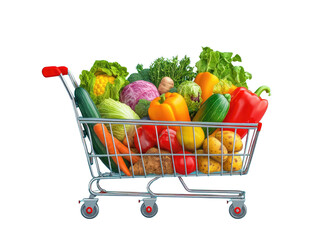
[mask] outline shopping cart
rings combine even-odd
[[[79,203],[83,202],[81,209],[81,213],[85,218],[90,219],[96,217],[99,211],[97,196],[129,196],[144,197],[142,200],[141,211],[142,215],[149,218],[155,216],[158,211],[158,207],[156,203],[157,197],[192,198],[204,198],[227,199],[231,204],[229,208],[229,212],[232,217],[236,219],[240,219],[246,215],[247,209],[245,203],[245,192],[238,190],[222,190],[192,189],[187,186],[182,177],[215,176],[223,176],[246,175],[249,170],[261,127],[261,123],[240,123],[206,122],[172,122],[141,120],[105,119],[101,118],[86,118],[82,117],[76,100],[66,81],[64,75],[68,76],[74,88],[78,88],[78,84],[68,68],[64,67],[45,67],[42,71],[44,77],[50,77],[59,76],[63,83],[71,100],[74,110],[76,119],[92,178],[89,182],[89,189],[90,196],[79,201]],[[128,139],[127,126],[133,126],[136,134],[138,134],[137,127],[148,125],[155,126],[157,145],[159,145],[159,134],[156,128],[160,126],[168,131],[170,127],[178,127],[182,133],[183,127],[191,127],[193,131],[194,141],[196,143],[195,134],[195,127],[202,127],[206,132],[207,137],[209,134],[209,129],[216,128],[220,130],[222,136],[224,131],[231,128],[235,136],[238,129],[244,129],[248,131],[246,136],[242,139],[243,147],[241,152],[235,152],[235,137],[233,144],[234,147],[231,152],[216,154],[212,153],[208,150],[206,154],[195,149],[194,153],[186,153],[182,142],[183,153],[164,152],[159,149],[157,153],[141,153],[131,151],[128,145],[129,154],[121,154],[115,151],[114,154],[109,153],[104,130],[103,133],[105,146],[105,154],[99,154],[95,152],[91,134],[95,134],[89,126],[96,124],[104,124],[110,131],[114,145],[114,137],[112,129],[114,125],[123,125],[126,139]],[[146,187],[147,192],[108,191],[101,187],[100,181],[110,179],[127,179],[129,178],[152,178],[148,183]],[[183,194],[177,193],[156,193],[151,190],[151,186],[154,182],[163,177],[177,177],[184,188],[188,193]],[[128,176],[123,173],[119,167],[112,168],[112,157],[128,157],[133,167],[132,156],[139,156],[143,170],[141,175],[134,174],[134,167],[131,169],[132,175]],[[224,162],[220,161],[220,171],[210,172],[209,170],[205,173],[200,171],[197,162],[198,158],[202,157],[206,157],[207,161],[207,166],[210,166],[212,156],[219,156],[222,160],[226,156],[231,159],[231,167],[226,171],[223,166]],[[150,174],[146,171],[145,162],[150,156],[156,158],[161,169],[160,173],[154,174]],[[195,156],[196,160],[196,170],[191,173],[187,173],[186,157],[190,155]],[[184,157],[185,174],[178,173],[175,168],[174,159],[178,156]],[[242,165],[240,170],[233,171],[234,158],[239,156],[242,160]],[[172,161],[172,170],[169,172],[165,170],[164,161],[165,156]],[[172,151],[172,140],[168,133],[169,143]],[[142,145],[138,139],[139,149]],[[223,136],[220,144],[223,146]],[[97,187],[93,189],[93,184]],[[207,145],[209,149],[209,143]]]

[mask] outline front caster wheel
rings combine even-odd
[[[236,219],[240,219],[244,217],[245,216],[247,212],[247,208],[245,204],[244,204],[240,207],[234,207],[234,206],[232,203],[229,208],[229,212],[232,217]]]
[[[153,204],[153,207],[149,206],[147,208],[144,202],[141,206],[141,212],[143,216],[149,218],[153,217],[157,214],[158,210],[158,207],[156,203]]]
[[[97,216],[99,212],[99,208],[97,204],[96,204],[92,207],[88,206],[87,207],[84,203],[81,208],[81,212],[82,216],[88,219],[92,219],[96,217]]]

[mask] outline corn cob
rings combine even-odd
[[[108,83],[114,84],[114,82],[115,78],[113,76],[109,76],[105,74],[100,74],[102,75],[97,75],[96,78],[93,90],[94,95],[99,96],[103,94],[104,94],[106,85]]]

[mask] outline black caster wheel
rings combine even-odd
[[[229,208],[229,212],[232,217],[236,219],[240,219],[244,217],[245,216],[247,212],[247,208],[245,204],[242,205],[242,207],[234,207],[234,206],[232,203]]]
[[[147,208],[144,202],[141,206],[141,212],[143,216],[149,218],[153,217],[157,214],[158,210],[158,207],[156,203],[154,203],[153,207],[148,206]]]
[[[95,218],[98,214],[99,212],[99,208],[97,204],[95,204],[93,208],[91,207],[87,207],[84,203],[81,208],[81,213],[84,218],[91,219]]]

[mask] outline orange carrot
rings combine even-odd
[[[127,136],[127,138],[125,137],[123,141],[123,143],[127,148],[128,146],[133,147],[134,145],[134,136]]]
[[[141,159],[140,158],[139,156],[131,156],[131,157],[130,159],[129,152],[130,154],[128,147],[126,147],[123,143],[118,140],[119,139],[114,138],[114,141],[116,146],[121,154],[128,154],[125,156],[123,156],[123,158],[129,161],[130,161],[132,157],[132,163],[134,164]],[[133,153],[132,150],[131,153]]]
[[[99,139],[103,144],[105,147],[105,141],[106,140],[107,145],[109,153],[110,154],[115,154],[115,149],[118,154],[119,152],[119,151],[115,145],[115,147],[114,149],[112,138],[112,136],[104,125],[105,124],[95,124],[93,128],[95,133]],[[115,163],[120,167],[121,171],[125,173],[127,176],[131,176],[131,174],[128,169],[122,157],[120,156],[113,156],[112,158]],[[103,135],[103,128],[104,130],[104,134]],[[104,141],[104,135],[105,134],[105,139]]]

